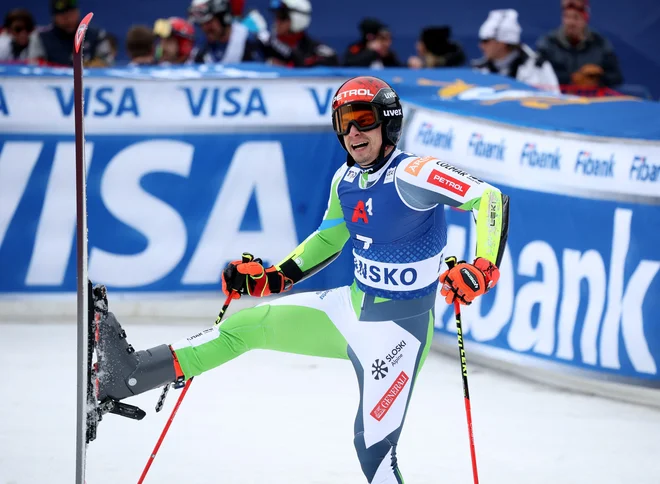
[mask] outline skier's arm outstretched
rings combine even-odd
[[[230,263],[223,273],[223,291],[228,294],[229,289],[235,289],[237,298],[243,293],[258,297],[286,291],[294,284],[303,280],[318,272],[337,258],[350,235],[345,223],[337,192],[337,186],[346,170],[344,164],[335,174],[332,180],[329,201],[323,220],[319,227],[285,258],[276,265],[264,269],[260,263],[256,262],[245,263],[241,261],[237,261]],[[240,274],[246,277],[236,276]]]
[[[440,204],[471,212],[475,218],[477,235],[476,257],[473,263],[461,263],[439,276],[443,286],[441,293],[450,304],[456,296],[461,303],[468,304],[477,296],[484,293],[494,286],[499,278],[499,267],[507,240],[509,221],[509,197],[493,186],[446,162],[430,157],[414,158],[401,164],[397,170],[396,177],[397,189],[403,201],[416,210],[429,210]]]

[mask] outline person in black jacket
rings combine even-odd
[[[451,35],[451,28],[447,26],[440,26],[438,27],[428,27],[423,30],[416,45],[417,56],[413,56],[408,59],[408,67],[413,68],[426,68],[455,67],[464,65],[466,60],[465,54],[461,46],[450,39]]]
[[[589,28],[588,23],[590,14],[589,5],[589,0],[562,0],[562,24],[557,30],[553,31],[539,39],[537,43],[537,49],[540,55],[551,63],[561,86],[573,85],[587,87],[597,87],[601,86],[614,87],[623,83],[623,78],[616,55],[611,44],[604,36]]]
[[[34,31],[34,43],[31,38],[27,56],[29,60],[42,62],[52,65],[73,66],[72,48],[76,31],[81,19],[77,0],[51,0],[52,25],[39,32]],[[113,61],[112,50],[105,31],[89,26],[86,31],[83,52],[85,64],[94,63],[94,65],[111,65]]]
[[[190,55],[194,63],[212,64],[216,63],[225,64],[232,64],[244,62],[265,62],[263,45],[250,30],[233,16],[235,10],[230,0],[193,0],[188,10],[190,20],[194,25],[199,25],[207,41],[201,46],[195,47]]]
[[[361,39],[348,47],[344,59],[344,65],[354,67],[397,67],[402,65],[396,55],[391,49],[392,41],[390,32],[386,25],[374,18],[365,18],[360,22],[359,27],[361,34]]]
[[[332,48],[308,36],[307,30],[311,22],[312,7],[309,0],[274,0],[270,2],[270,9],[274,14],[275,18],[272,30],[274,35],[264,30],[257,35],[266,48],[268,63],[293,67],[334,66],[339,64],[338,57]]]

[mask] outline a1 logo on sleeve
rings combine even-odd
[[[470,185],[437,170],[433,169],[428,177],[427,181],[432,184],[440,187],[457,195],[465,196],[470,187]]]
[[[416,177],[421,171],[424,165],[430,161],[436,158],[426,156],[428,157],[418,158],[411,161],[406,167],[404,171]]]

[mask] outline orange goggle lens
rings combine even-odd
[[[381,123],[377,112],[374,106],[367,103],[353,103],[351,104],[342,106],[337,109],[334,120],[335,130],[338,135],[346,135],[350,130],[351,124],[354,124],[358,130],[363,131],[369,130],[375,128]]]

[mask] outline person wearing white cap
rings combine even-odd
[[[492,10],[479,30],[479,46],[485,56],[473,63],[473,67],[477,70],[484,73],[494,73],[514,78],[519,81],[551,92],[560,93],[559,86],[557,78],[551,64],[543,58],[538,56],[530,47],[520,42],[522,29],[518,21],[518,13],[515,9]]]

